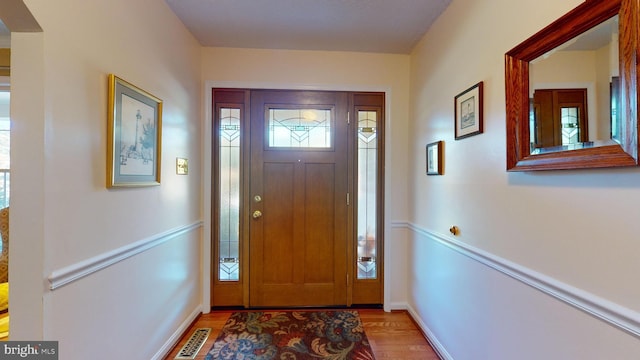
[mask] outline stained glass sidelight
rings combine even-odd
[[[357,222],[357,279],[377,279],[376,259],[377,209],[376,197],[377,181],[377,111],[358,111],[357,118],[358,152],[357,158],[358,168],[358,190],[357,203],[358,207]]]
[[[234,108],[220,108],[219,151],[220,162],[219,167],[220,195],[219,224],[219,240],[218,247],[219,263],[218,280],[223,281],[239,281],[239,261],[240,197],[240,109]]]
[[[332,130],[331,115],[332,111],[329,109],[298,109],[270,108],[269,113],[268,135],[270,147],[305,148],[330,148],[332,145]]]
[[[538,142],[537,138],[536,117],[536,108],[533,99],[531,99],[529,105],[529,121],[530,137],[530,141],[531,145],[535,146]]]
[[[567,145],[574,144],[578,143],[580,138],[579,136],[580,132],[579,123],[579,108],[575,107],[561,107],[562,141],[562,145]]]

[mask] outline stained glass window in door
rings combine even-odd
[[[357,159],[358,166],[357,173],[358,183],[357,206],[357,279],[377,279],[376,255],[377,245],[376,241],[377,227],[377,204],[376,200],[377,182],[377,163],[378,159],[377,142],[377,111],[357,111],[357,134],[358,138]]]
[[[561,110],[562,141],[562,145],[567,145],[574,144],[578,143],[580,138],[579,117],[579,107],[562,107]]]
[[[328,148],[332,147],[332,109],[314,109],[310,108],[300,109],[272,108],[269,111],[269,118],[268,129],[269,147],[298,148]]]
[[[240,108],[219,108],[220,125],[219,132],[219,180],[220,184],[219,235],[218,251],[219,257],[219,263],[218,280],[223,281],[238,281],[240,264],[239,258],[240,200]]]
[[[9,115],[10,92],[0,91],[0,209],[9,206],[10,186],[10,131],[11,123]]]

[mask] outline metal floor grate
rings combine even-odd
[[[197,328],[178,353],[174,359],[178,360],[187,359],[194,359],[208,338],[211,332],[211,328]]]

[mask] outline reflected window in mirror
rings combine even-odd
[[[638,166],[638,71],[639,63],[638,38],[640,2],[636,0],[588,0],[542,29],[505,54],[506,125],[507,135],[507,171],[517,171]],[[541,105],[544,96],[547,105]],[[544,113],[551,113],[549,120]],[[580,100],[580,91],[584,94]]]
[[[568,150],[591,146],[595,141],[611,139],[613,134],[612,125],[614,123],[612,101],[613,79],[619,77],[618,16],[616,15],[595,27],[536,58],[529,63],[529,83],[532,108],[530,114],[531,154]]]
[[[610,111],[611,109],[610,118],[610,138],[620,143],[621,125],[621,120],[619,117],[619,110],[621,107],[620,100],[621,102],[620,91],[620,79],[618,75],[612,78],[610,86]]]

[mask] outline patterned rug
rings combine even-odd
[[[205,360],[222,359],[265,360],[269,359],[288,360],[322,359],[341,360],[375,360],[357,311],[270,311],[268,312],[236,312],[230,316],[207,356]]]

